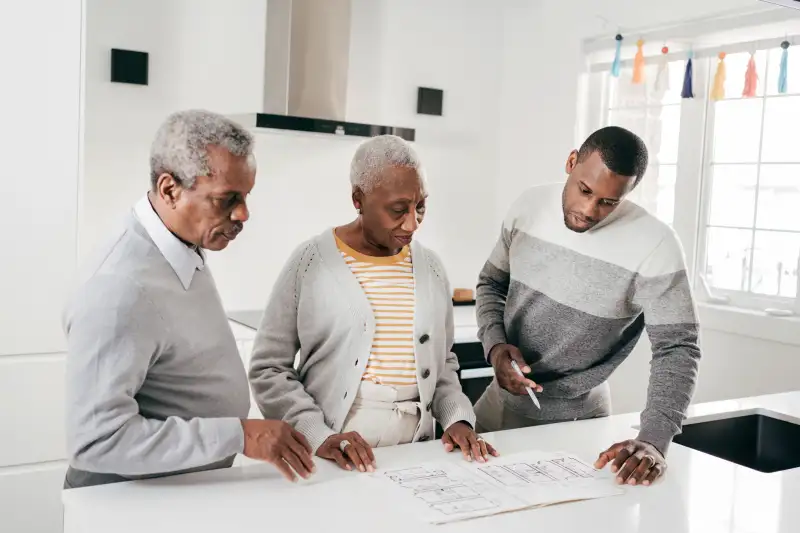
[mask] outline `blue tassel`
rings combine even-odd
[[[621,49],[623,37],[618,33],[615,38],[616,40],[616,50],[614,59],[612,64],[611,71],[611,75],[615,77],[620,77],[621,57]]]
[[[778,92],[785,95],[788,91],[788,54],[789,42],[785,41],[780,44],[782,49],[778,85]]]
[[[692,61],[693,53],[689,52],[688,60],[686,64],[685,75],[681,94],[682,98],[694,98],[693,89],[693,66]]]

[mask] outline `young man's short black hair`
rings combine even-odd
[[[582,145],[578,153],[578,162],[582,162],[594,152],[598,152],[603,162],[610,170],[616,174],[635,177],[634,186],[638,185],[647,169],[648,163],[648,150],[641,138],[629,130],[615,126],[610,126],[598,130],[591,134]]]

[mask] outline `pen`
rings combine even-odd
[[[525,386],[526,390],[531,399],[537,408],[541,409],[540,404],[538,400],[532,391],[531,387]],[[511,364],[514,369],[521,377],[525,377],[515,360],[511,360]]]

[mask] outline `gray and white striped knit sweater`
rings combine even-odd
[[[645,329],[652,344],[652,361],[646,408],[642,412],[639,438],[665,452],[673,437],[680,432],[685,413],[694,391],[700,355],[696,312],[680,243],[672,230],[637,204],[625,200],[605,221],[583,235],[569,230],[564,223],[562,211],[563,184],[534,187],[516,202],[503,223],[501,235],[480,276],[477,293],[478,332],[486,353],[499,343],[518,345],[532,369],[531,379],[544,386],[543,398],[577,398],[604,383],[629,354]],[[533,408],[527,397],[516,397],[502,391],[505,404],[517,411]],[[570,420],[582,413],[532,413],[533,417]],[[556,400],[552,405],[570,405]]]

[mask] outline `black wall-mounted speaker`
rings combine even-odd
[[[439,89],[420,87],[419,86],[418,91],[417,114],[423,114],[441,116],[442,114],[443,98],[443,91]]]
[[[148,85],[148,64],[149,58],[148,53],[144,52],[116,49],[111,49],[111,81],[115,82],[142,85]]]

